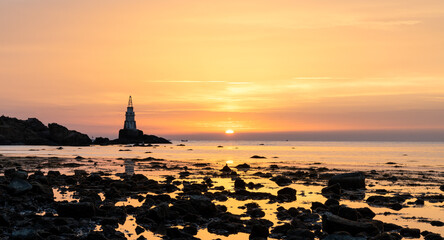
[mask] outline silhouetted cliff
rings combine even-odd
[[[55,145],[78,146],[89,146],[92,142],[88,135],[75,131],[69,130],[65,127],[55,123],[52,123],[46,126],[36,118],[30,118],[26,120],[21,120],[4,116],[0,116],[0,145]]]

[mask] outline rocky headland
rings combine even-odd
[[[63,126],[56,123],[51,123],[46,126],[36,118],[29,118],[26,120],[20,120],[16,118],[1,116],[0,119],[0,145],[52,145],[75,146],[89,146],[93,141],[85,134],[72,130],[70,130]]]
[[[3,116],[0,116],[0,145],[40,145],[63,146],[88,146],[92,144],[102,145],[125,144],[154,144],[172,143],[170,141],[164,138],[152,135],[143,134],[143,132],[139,130],[134,131],[123,129],[120,130],[118,139],[111,140],[107,138],[99,137],[92,141],[90,137],[87,135],[74,130],[70,130],[63,126],[56,123],[51,123],[46,126],[36,118],[29,118],[25,120]]]

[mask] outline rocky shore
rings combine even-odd
[[[150,157],[138,159],[118,159],[107,163],[118,167],[130,163],[139,170],[164,172],[169,175],[156,174],[157,181],[142,174],[135,174],[131,171],[117,173],[111,167],[109,171],[84,171],[102,163],[95,159],[36,158],[0,157],[0,239],[147,239],[145,232],[164,239],[203,239],[245,234],[249,239],[340,240],[399,240],[405,238],[422,238],[426,240],[439,240],[443,237],[437,233],[377,220],[375,209],[386,208],[386,214],[394,214],[402,209],[444,202],[442,173],[426,173],[420,178],[411,176],[396,180],[400,185],[419,184],[423,183],[441,193],[412,195],[383,189],[369,189],[369,186],[389,178],[384,172],[373,171],[365,172],[346,172],[319,166],[308,168],[287,167],[272,165],[266,168],[251,166],[247,163],[232,167],[226,166],[219,168],[203,162],[187,166],[181,166],[164,160]],[[297,200],[307,194],[312,194],[323,200],[309,202],[302,206]],[[135,233],[129,235],[122,227],[132,217]],[[436,219],[421,219],[440,229],[444,223]],[[302,186],[319,191],[311,193],[301,190]],[[349,203],[360,203],[361,207],[351,207]],[[241,204],[234,209],[233,201]],[[203,231],[211,235],[201,235]],[[70,193],[71,197],[62,199]]]
[[[107,138],[99,137],[93,141],[85,134],[72,130],[70,130],[63,126],[56,123],[51,123],[46,126],[36,118],[29,118],[26,120],[21,120],[14,118],[4,116],[0,116],[0,145],[39,145],[62,146],[88,146],[92,144],[101,145],[132,144],[168,144],[172,142],[164,138],[153,135],[147,135],[138,129],[135,133],[124,129],[120,130],[119,137],[118,139],[111,140]]]

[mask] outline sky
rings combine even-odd
[[[30,1],[26,0],[0,0],[0,114],[23,119],[35,116],[45,123],[56,122],[94,137],[100,136],[117,137],[118,130],[123,127],[124,115],[129,95],[133,97],[137,126],[147,134],[177,136],[219,134],[230,128],[237,134],[252,134],[258,137],[280,133],[325,132],[380,132],[400,131],[429,133],[444,130],[444,5],[443,0],[319,0],[315,1],[269,0],[220,1],[210,0],[151,0],[147,1],[123,0]]]

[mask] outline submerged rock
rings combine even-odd
[[[344,189],[364,189],[366,185],[365,184],[365,176],[363,172],[354,172],[352,173],[347,173],[334,175],[328,182],[328,186],[331,186],[337,183],[339,183],[340,187]]]

